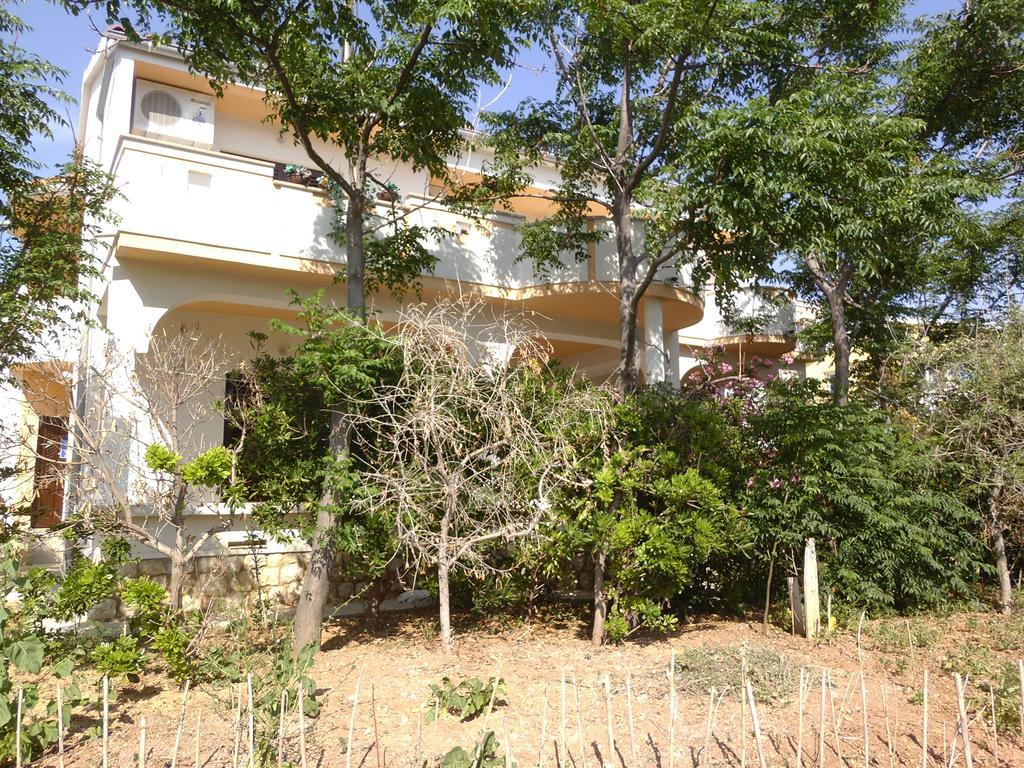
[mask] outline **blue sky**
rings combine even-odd
[[[27,2],[14,2],[9,8],[33,29],[22,36],[19,42],[23,47],[40,55],[68,72],[63,83],[63,90],[77,99],[80,93],[81,78],[98,38],[96,30],[106,27],[104,14],[71,16],[60,7],[46,0],[27,0]],[[513,72],[507,89],[497,88],[489,89],[481,102],[486,107],[492,98],[499,98],[490,108],[509,108],[526,95],[550,92],[551,74],[518,66]],[[69,126],[55,126],[53,138],[40,137],[34,145],[34,158],[46,168],[51,168],[67,157],[74,143],[73,127],[77,117],[77,105],[72,104],[59,107],[70,115]],[[954,0],[922,0],[909,4],[908,17],[945,10],[960,4]]]

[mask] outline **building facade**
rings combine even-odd
[[[217,98],[205,80],[191,73],[174,50],[129,42],[112,30],[102,40],[84,75],[78,130],[86,154],[113,174],[120,194],[112,204],[115,221],[101,239],[102,280],[92,288],[99,299],[95,327],[86,330],[79,359],[26,366],[21,373],[24,425],[58,462],[68,449],[67,419],[90,395],[86,371],[113,350],[124,369],[114,375],[131,380],[133,362],[147,355],[154,337],[188,327],[230,349],[237,359],[253,354],[249,331],[267,331],[268,317],[294,318],[288,289],[305,296],[319,289],[341,305],[345,290],[334,278],[344,268],[345,252],[332,238],[335,208],[301,148],[266,117],[261,91],[236,85]],[[393,162],[380,162],[372,174],[386,183],[377,200],[382,215],[398,211],[409,223],[442,228],[446,234],[429,241],[438,265],[422,278],[417,302],[472,296],[490,304],[496,312],[525,312],[550,347],[552,358],[594,380],[613,375],[619,358],[616,252],[610,237],[593,246],[585,263],[568,262],[557,275],[542,277],[518,257],[518,223],[547,215],[551,205],[539,197],[525,198],[502,212],[476,219],[447,210],[438,200],[444,181]],[[642,301],[640,337],[643,380],[676,384],[713,351],[741,375],[755,355],[768,375],[804,376],[805,363],[795,356],[794,326],[802,309],[791,302],[766,308],[752,295],[743,299],[750,314],[770,314],[756,334],[731,326],[715,305],[712,291],[692,291],[683,273],[653,284]],[[243,514],[206,539],[194,574],[193,601],[229,595],[256,579],[286,605],[295,598],[302,565],[302,546],[271,540],[248,528]],[[58,520],[70,489],[45,483],[44,473],[31,466],[21,478],[18,494],[35,508],[40,526]],[[225,440],[224,420],[212,409],[191,427],[187,451],[200,451]],[[386,327],[395,322],[402,301],[382,292],[366,297],[371,321]],[[197,499],[187,524],[194,541],[224,512],[211,499]],[[451,175],[470,179],[480,173],[489,156],[468,145],[464,155],[450,159]],[[141,571],[162,578],[167,571],[157,554],[140,546]],[[553,190],[558,178],[554,165],[535,168],[535,193]],[[286,353],[290,339],[270,332],[264,348],[272,354]],[[153,478],[124,476],[125,489],[143,486]],[[227,379],[207,394],[209,404],[224,397]],[[317,150],[327,159],[340,158],[339,149],[322,143]],[[358,592],[359,584],[340,584],[338,598]],[[131,437],[140,445],[158,436],[136,432]],[[246,565],[247,557],[263,564],[261,571]],[[49,388],[45,403],[32,393]],[[608,227],[598,216],[592,226]],[[147,513],[140,495],[139,516]]]

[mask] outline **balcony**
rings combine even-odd
[[[229,154],[180,146],[137,136],[123,136],[113,170],[123,197],[115,204],[121,227],[115,245],[119,257],[179,263],[182,258],[224,271],[269,275],[272,269],[304,274],[322,280],[334,276],[345,262],[344,249],[332,241],[335,208],[315,176],[297,177],[280,164]],[[478,295],[512,309],[528,310],[550,320],[567,320],[575,335],[592,336],[604,343],[617,339],[617,307],[614,244],[608,239],[597,246],[586,263],[569,263],[552,275],[538,276],[528,262],[517,261],[520,243],[519,216],[500,212],[477,221],[450,211],[428,196],[405,193],[399,201],[378,200],[378,207],[401,206],[407,222],[444,229],[446,234],[427,243],[439,260],[432,275],[423,277],[423,296]],[[649,295],[662,300],[666,331],[695,324],[704,312],[698,296],[667,281],[652,286]]]

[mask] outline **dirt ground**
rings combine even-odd
[[[985,614],[962,614],[946,618],[865,622],[859,651],[855,630],[839,631],[830,641],[816,646],[772,626],[766,637],[758,623],[712,618],[688,625],[669,637],[641,637],[619,646],[592,648],[580,620],[547,618],[527,624],[462,626],[453,656],[441,654],[430,614],[391,615],[377,632],[368,633],[358,618],[331,623],[313,672],[322,706],[319,717],[305,721],[307,766],[372,768],[432,766],[455,745],[471,752],[485,730],[496,732],[500,767],[510,746],[511,760],[521,768],[529,766],[702,768],[706,766],[760,766],[759,743],[766,766],[922,766],[922,672],[929,670],[927,766],[966,765],[962,740],[954,737],[958,718],[953,671],[966,673],[970,745],[974,766],[1024,766],[1024,753],[1018,734],[1019,682],[1005,679],[990,701],[987,685],[1024,654],[1024,621]],[[170,681],[150,674],[137,686],[124,686],[111,710],[110,766],[138,766],[141,718],[146,717],[146,766],[170,766],[182,695]],[[200,689],[190,697],[177,766],[195,766],[197,717],[201,717],[198,766],[234,766],[234,716],[225,690]],[[423,716],[432,703],[428,685],[444,678],[486,680],[497,673],[506,681],[508,693],[490,716],[463,722],[446,715],[429,724]],[[740,705],[740,681],[711,652],[740,649],[781,662],[772,673],[779,684],[770,701],[758,701],[759,740],[748,707]],[[65,766],[91,768],[102,764],[101,738],[84,731],[94,720],[74,723],[66,742]],[[286,719],[285,764],[302,765],[299,726],[293,710]],[[676,673],[677,715],[671,726],[669,670],[673,656],[691,666]],[[709,724],[708,679],[719,682],[721,695]],[[1010,722],[995,738],[992,726],[992,704]],[[823,668],[831,678],[823,710],[820,683]],[[244,734],[238,749],[238,764],[248,766]],[[824,753],[819,757],[821,711],[825,712]],[[564,741],[562,730],[562,673],[566,675]],[[799,696],[799,678],[803,672],[810,682]],[[55,753],[36,764],[57,766]],[[351,746],[347,741],[356,704]]]

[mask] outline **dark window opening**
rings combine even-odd
[[[224,410],[225,412],[222,443],[225,447],[233,449],[237,447],[242,438],[242,431],[231,414],[244,406],[250,398],[252,393],[250,381],[237,371],[232,371],[225,378]]]
[[[63,472],[66,456],[68,436],[67,419],[60,417],[43,416],[39,420],[34,471],[34,497],[31,510],[32,528],[51,528],[61,523],[64,491]]]

